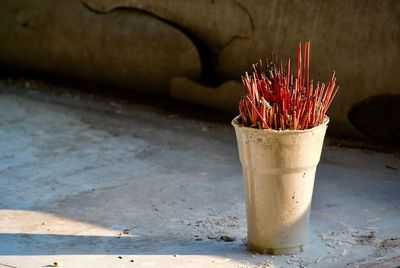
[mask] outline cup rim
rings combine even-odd
[[[301,130],[287,130],[289,129],[284,130],[266,129],[261,129],[244,126],[239,124],[238,120],[240,116],[241,115],[238,115],[231,121],[231,125],[236,129],[245,129],[255,131],[260,131],[264,132],[284,134],[299,133],[311,132],[323,127],[327,128],[328,125],[330,121],[330,118],[326,115],[325,115],[323,123],[312,128]]]

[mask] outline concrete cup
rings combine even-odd
[[[290,254],[303,251],[303,246],[307,237],[310,211],[316,168],[320,158],[325,134],[330,118],[325,118],[324,123],[311,129],[303,130],[284,130],[280,131],[267,129],[258,129],[241,126],[237,117],[231,122],[235,130],[238,146],[239,156],[242,166],[244,179],[248,234],[248,249],[262,254]]]

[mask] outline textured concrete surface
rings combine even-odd
[[[93,82],[126,87],[132,90],[167,95],[170,91],[177,98],[233,111],[234,106],[228,104],[237,101],[237,90],[222,92],[218,97],[227,99],[227,103],[220,103],[213,100],[207,102],[209,92],[215,87],[230,80],[239,81],[245,70],[251,69],[251,65],[275,52],[285,59],[291,56],[293,64],[296,57],[296,44],[301,41],[311,40],[311,75],[314,81],[326,82],[335,69],[341,89],[330,108],[332,127],[339,134],[362,138],[375,130],[367,125],[354,124],[348,120],[348,112],[357,104],[367,102],[368,98],[378,95],[400,94],[399,82],[400,50],[400,2],[396,0],[356,0],[343,1],[293,0],[289,1],[273,0],[266,1],[254,0],[198,0],[194,1],[180,0],[30,0],[8,0],[2,2],[0,13],[0,66],[15,67],[81,79]],[[184,77],[194,81],[183,80],[171,83],[175,77]],[[384,123],[394,131],[395,126],[388,120]],[[380,118],[388,118],[386,113]],[[369,135],[376,139],[378,135]]]
[[[196,80],[200,78],[201,72],[201,62],[198,50],[189,38],[178,29],[146,13],[133,10],[120,9],[108,14],[99,14],[88,9],[79,0],[69,1],[53,1],[33,0],[28,2],[24,1],[4,1],[0,13],[0,66],[13,66],[25,70],[33,70],[39,72],[117,86],[132,88],[149,93],[167,95],[171,78],[182,76]]]
[[[214,114],[195,107],[183,108],[168,101],[154,100],[157,105],[149,105],[153,100],[139,97],[128,100],[90,94],[33,81],[0,80],[0,267],[49,267],[55,261],[62,263],[63,267],[394,267],[400,263],[400,155],[367,150],[325,146],[317,174],[308,240],[303,253],[289,256],[263,256],[246,252],[246,227],[241,169],[238,159],[234,132],[228,121],[204,119]],[[187,116],[188,111],[196,111],[195,115]]]

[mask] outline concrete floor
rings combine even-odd
[[[1,79],[0,84],[0,267],[50,267],[54,261],[62,263],[63,267],[353,267],[394,267],[400,264],[400,155],[367,150],[325,146],[316,179],[309,236],[304,253],[287,256],[265,256],[252,254],[246,251],[246,224],[241,172],[233,130],[228,121],[203,119],[213,114],[194,106],[197,116],[187,116],[183,110],[165,101],[155,100],[159,105],[149,105],[151,100],[125,100],[75,91],[41,82]],[[221,240],[221,236],[229,236],[235,239],[232,243]]]

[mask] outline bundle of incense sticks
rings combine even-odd
[[[253,66],[253,74],[249,76],[247,72],[242,78],[246,91],[246,96],[242,97],[239,104],[239,109],[241,121],[245,126],[266,129],[270,128],[277,130],[301,130],[311,128],[323,123],[327,111],[339,88],[335,84],[336,80],[335,71],[327,85],[318,83],[314,87],[313,80],[310,81],[309,71],[310,65],[310,41],[304,44],[304,60],[302,57],[302,47],[301,43],[298,44],[297,63],[297,73],[295,79],[291,73],[290,57],[287,62],[287,72],[285,73],[282,61],[278,62],[278,58],[273,54],[271,60],[266,60],[265,67],[261,61]]]

